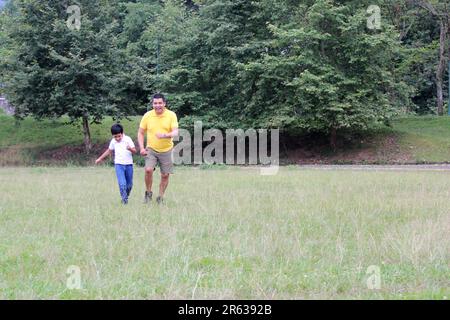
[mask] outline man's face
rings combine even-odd
[[[157,114],[159,115],[163,113],[165,109],[166,104],[162,98],[157,98],[159,99],[153,99],[153,107],[156,113]]]
[[[120,142],[122,139],[123,135],[124,134],[121,133],[113,135],[113,138],[118,142]]]

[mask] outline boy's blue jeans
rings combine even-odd
[[[115,164],[115,169],[118,182],[119,186],[119,188],[123,203],[127,203],[128,202],[128,198],[132,189],[133,183],[133,165],[127,165]]]

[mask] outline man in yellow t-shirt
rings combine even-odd
[[[153,96],[152,101],[153,110],[146,113],[141,120],[138,135],[138,141],[140,149],[140,154],[145,157],[145,179],[146,189],[144,201],[146,203],[150,202],[153,194],[152,189],[153,173],[158,162],[159,163],[161,174],[161,180],[159,190],[159,195],[156,200],[159,205],[163,201],[164,194],[169,182],[169,177],[173,172],[173,163],[172,159],[173,143],[173,137],[178,136],[178,122],[176,114],[166,108],[166,99],[163,95],[158,93]],[[144,148],[144,138],[146,132],[147,134],[147,148]]]

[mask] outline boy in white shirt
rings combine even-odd
[[[111,127],[111,131],[113,138],[110,143],[109,148],[96,160],[96,164],[100,163],[103,159],[110,155],[114,150],[114,157],[115,169],[123,205],[128,203],[128,198],[132,189],[133,183],[133,159],[132,154],[136,153],[135,145],[130,137],[126,136],[123,132],[123,127],[119,124],[115,124]]]

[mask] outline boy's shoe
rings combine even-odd
[[[123,200],[120,202],[124,205],[127,205],[128,204],[128,200]]]
[[[163,198],[160,196],[159,195],[156,199],[157,204],[159,204],[163,203]]]
[[[150,202],[152,199],[152,195],[153,195],[152,191],[148,192],[147,190],[145,193],[144,202],[145,204]]]

